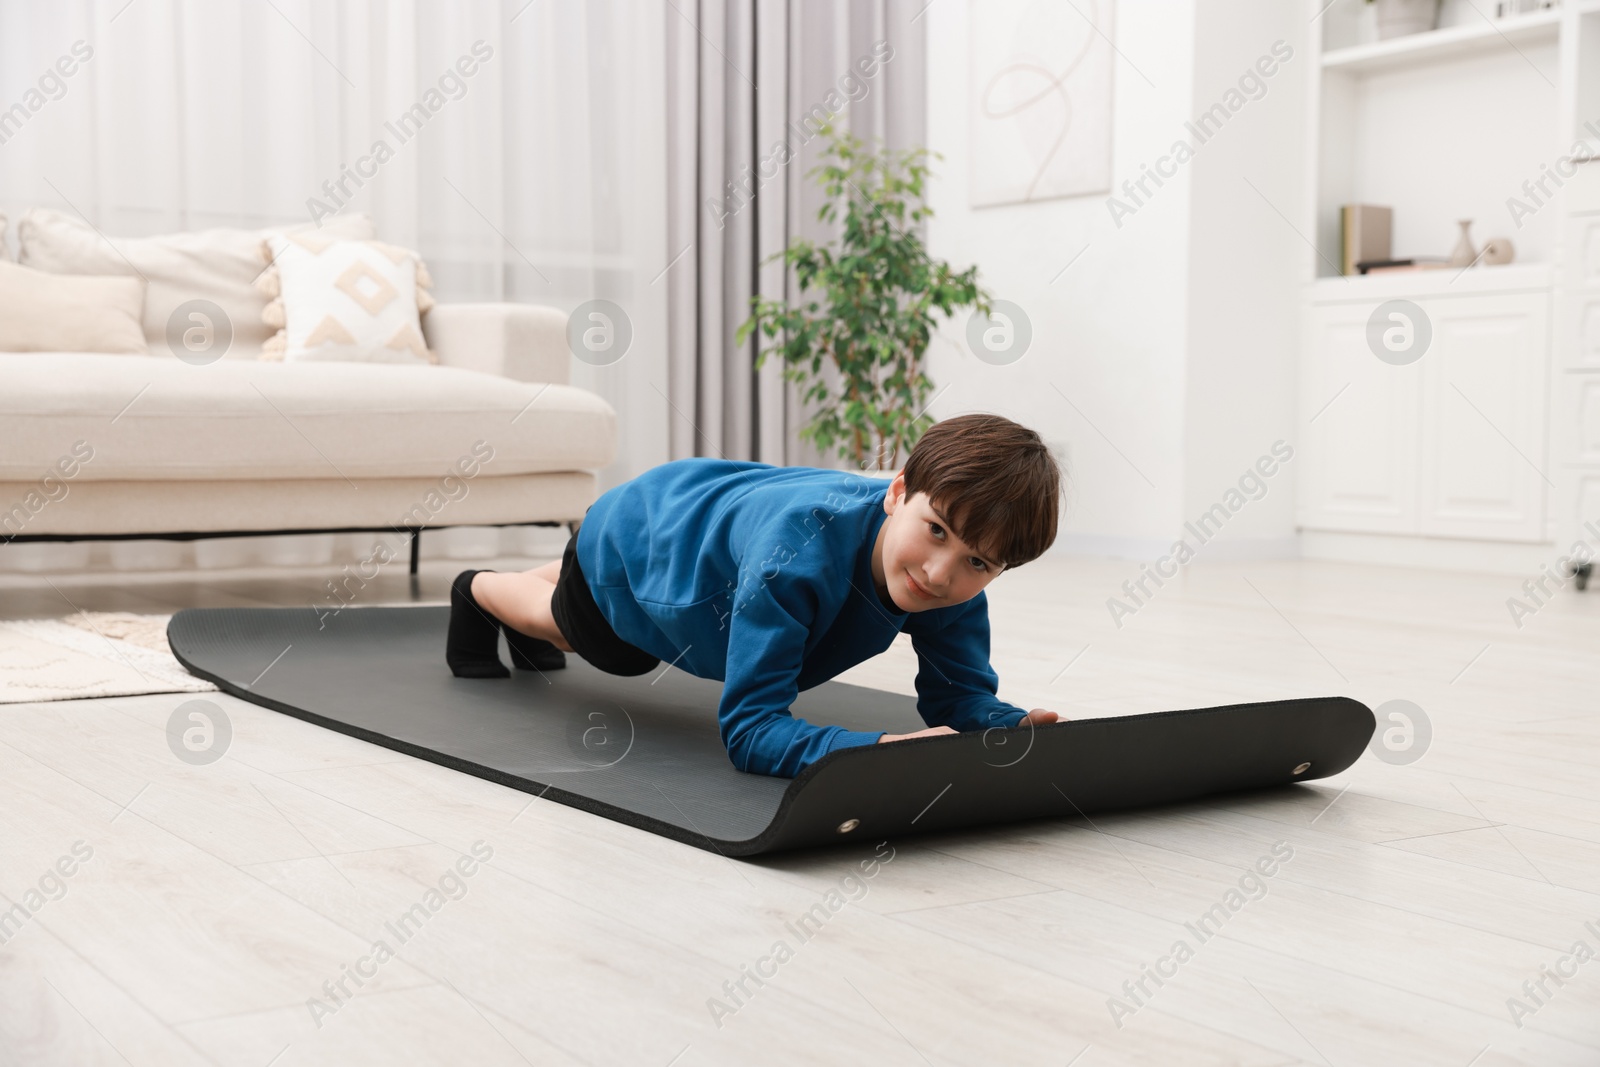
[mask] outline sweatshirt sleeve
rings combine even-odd
[[[915,680],[919,713],[930,726],[949,726],[961,732],[1017,726],[1028,712],[997,698],[998,677],[990,665],[990,632],[985,594],[981,592],[970,601],[933,620],[931,612],[912,616],[904,629],[910,634],[918,657],[918,672]]]
[[[754,588],[731,615],[725,682],[718,712],[720,734],[735,767],[746,772],[793,778],[804,768],[835,749],[877,743],[883,731],[857,732],[838,726],[816,726],[792,715],[789,708],[798,694],[798,680],[811,621],[804,596],[789,595],[769,581],[752,584]]]

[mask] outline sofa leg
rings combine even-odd
[[[419,563],[420,528],[413,529],[410,547],[409,574],[413,577],[417,576]]]

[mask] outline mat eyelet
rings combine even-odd
[[[1302,774],[1309,770],[1311,766],[1311,762],[1303,762],[1294,768],[1293,774],[1297,776]]]
[[[842,834],[848,833],[856,829],[860,824],[860,820],[856,818],[852,818],[843,822],[837,827],[836,832]]]

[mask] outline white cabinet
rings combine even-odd
[[[1573,214],[1567,222],[1568,263],[1563,275],[1565,284],[1557,300],[1557,362],[1551,401],[1553,409],[1554,477],[1558,487],[1555,494],[1554,520],[1556,541],[1564,549],[1580,538],[1594,546],[1598,540],[1589,523],[1600,527],[1600,214]],[[1589,164],[1579,170],[1592,190],[1579,204],[1590,209],[1600,205],[1600,165]]]
[[[1301,399],[1303,446],[1297,453],[1303,465],[1300,471],[1298,521],[1302,527],[1363,532],[1414,533],[1417,527],[1418,418],[1421,372],[1419,365],[1395,366],[1376,359],[1366,340],[1367,324],[1376,304],[1318,306],[1307,316],[1308,336],[1304,339]]]
[[[1600,215],[1575,215],[1568,221],[1566,236],[1568,254],[1562,274],[1563,293],[1557,337],[1558,367],[1579,370],[1600,370]],[[1600,176],[1600,165],[1583,168],[1581,174]]]
[[[1600,0],[1576,0],[1486,23],[1464,3],[1439,31],[1372,41],[1366,4],[1305,0],[1308,23],[1306,189],[1299,229],[1306,237],[1301,373],[1298,520],[1320,556],[1409,565],[1435,558],[1486,570],[1533,573],[1579,535],[1583,518],[1600,518],[1600,126]],[[1459,220],[1470,220],[1473,246],[1502,235],[1515,243],[1513,263],[1350,277],[1341,272],[1342,205],[1383,205],[1393,209],[1390,252],[1395,258],[1443,256],[1457,245]],[[1386,366],[1366,345],[1365,318],[1389,299],[1411,300],[1426,311],[1433,331],[1431,347],[1414,365]]]
[[[1418,364],[1423,370],[1420,452],[1419,534],[1537,542],[1544,540],[1545,491],[1554,487],[1545,453],[1549,304],[1547,294],[1511,294],[1435,300],[1425,305],[1434,329],[1433,346]]]
[[[1367,343],[1367,322],[1380,304],[1399,295],[1387,292],[1366,301],[1314,305],[1307,314],[1301,401],[1305,443],[1298,512],[1299,525],[1314,529],[1531,542],[1542,541],[1549,473],[1545,454],[1550,305],[1549,292],[1474,293],[1457,296],[1421,295],[1410,297],[1427,317],[1433,338],[1421,359],[1401,367],[1379,360]]]

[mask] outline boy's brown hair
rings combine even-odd
[[[923,491],[959,539],[1008,570],[1040,557],[1056,539],[1061,474],[1053,455],[1035,431],[996,414],[969,414],[937,422],[918,440],[903,469],[906,500]]]

